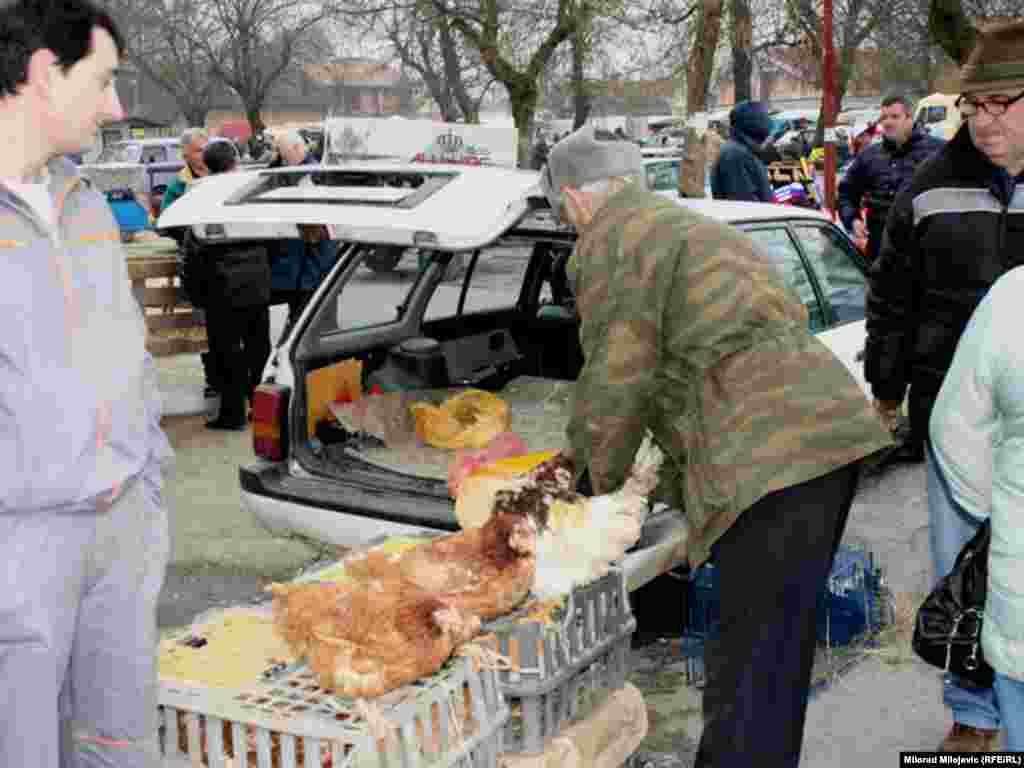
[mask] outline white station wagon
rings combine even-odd
[[[340,259],[293,326],[286,331],[267,364],[254,411],[254,461],[240,469],[241,500],[270,530],[299,533],[342,546],[357,546],[385,534],[455,530],[457,525],[446,480],[451,453],[415,442],[395,445],[322,415],[337,412],[318,392],[328,366],[355,359],[361,363],[363,391],[402,392],[404,397],[438,402],[461,386],[493,390],[509,404],[513,428],[534,452],[562,447],[568,395],[582,363],[573,299],[564,266],[576,238],[573,229],[555,224],[537,186],[537,173],[499,168],[384,163],[334,167],[307,167],[227,174],[204,181],[161,216],[159,227],[191,225],[199,237],[219,241],[297,237],[297,224],[327,224],[342,243]],[[808,310],[811,327],[864,385],[858,355],[864,342],[865,261],[843,232],[817,212],[788,206],[687,200],[680,203],[744,230],[769,255]],[[640,544],[623,562],[633,590],[675,565],[672,554],[680,534],[678,515],[668,512],[650,515]],[[400,252],[393,270],[379,273],[366,263],[380,248]],[[456,257],[465,261],[460,280],[451,281],[448,267]]]

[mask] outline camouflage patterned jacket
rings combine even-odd
[[[745,234],[639,189],[629,188],[613,196],[579,237],[574,254],[584,365],[575,388],[567,438],[578,467],[589,467],[594,493],[606,493],[622,485],[647,427],[666,454],[659,497],[685,511],[692,529],[689,560],[695,568],[709,557],[711,546],[743,512],[766,494],[816,478],[883,448],[891,442],[857,383],[830,351],[808,331],[806,312],[786,288],[775,266],[760,254]]]

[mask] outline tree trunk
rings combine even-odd
[[[687,113],[691,114],[705,110],[714,61],[714,56],[720,35],[723,6],[723,0],[701,0],[702,6],[698,18],[696,34],[690,53],[687,69]]]
[[[535,88],[525,87],[526,88],[509,88],[509,92],[514,123],[517,133],[517,167],[529,170],[536,105],[538,101],[538,94]]]
[[[208,109],[204,107],[193,107],[187,108],[181,107],[183,115],[187,121],[189,126],[201,126],[205,125]]]
[[[932,38],[958,66],[964,62],[975,44],[977,31],[963,10],[961,0],[931,0],[929,9],[928,28]]]
[[[478,107],[467,91],[462,75],[457,47],[449,25],[445,19],[438,23],[440,47],[444,69],[444,74],[449,94],[449,100],[454,99],[464,119],[467,124],[479,124],[479,114]]]
[[[731,8],[733,20],[732,31],[733,76],[734,84],[735,103],[752,100],[752,21],[749,0],[731,0]]]
[[[580,37],[581,31],[578,29],[572,40],[572,88],[574,104],[574,114],[573,131],[577,130],[585,124],[589,116],[591,102],[584,76],[586,52],[585,43],[581,42]]]
[[[253,135],[258,135],[266,128],[261,116],[261,104],[250,104],[245,106],[246,116],[248,121]]]

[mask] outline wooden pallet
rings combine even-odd
[[[133,293],[143,309],[147,327],[146,347],[153,356],[164,356],[199,353],[208,350],[204,313],[190,305],[181,286],[177,271],[177,259],[175,255],[154,255],[136,258],[129,257],[127,262]]]

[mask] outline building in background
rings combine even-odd
[[[317,123],[330,116],[384,117],[409,113],[413,110],[412,87],[398,67],[387,62],[358,58],[351,58],[323,64],[308,64],[290,81],[283,78],[271,92],[261,113],[262,121],[270,128],[285,125]],[[224,87],[207,116],[206,126],[214,133],[223,135],[225,131],[234,138],[248,139],[248,124],[243,107],[235,94]]]

